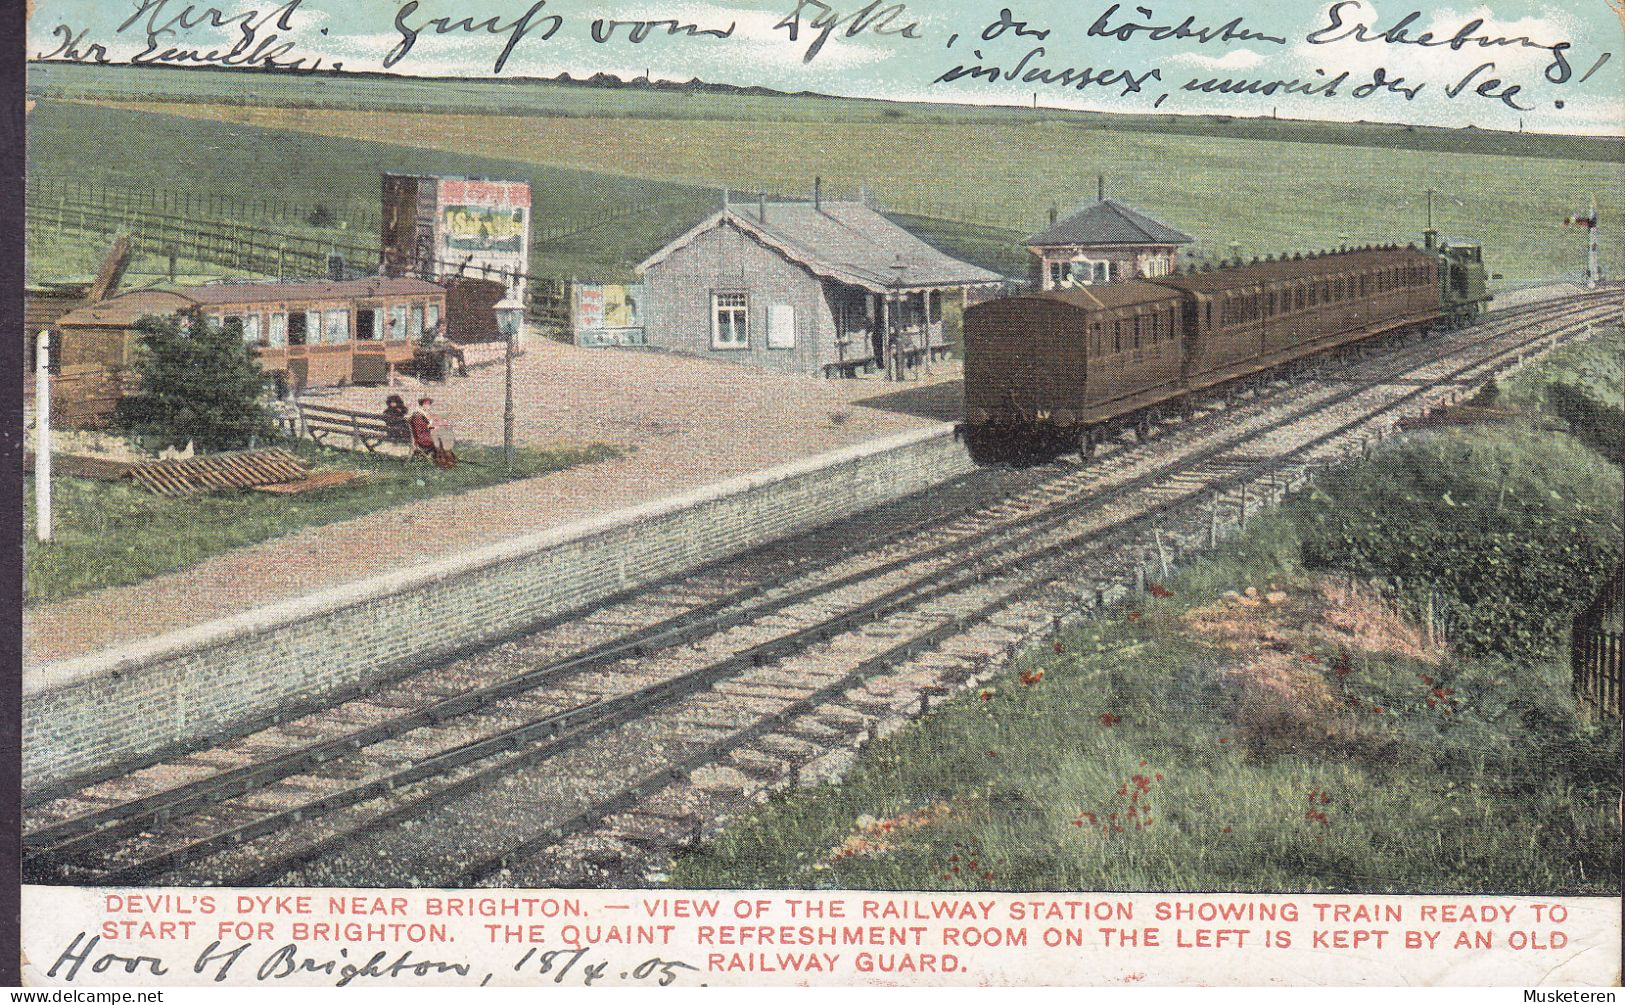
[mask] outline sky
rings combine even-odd
[[[143,50],[226,51],[250,29],[254,46],[292,44],[282,58],[418,76],[589,76],[595,73],[716,82],[899,100],[1031,105],[1104,111],[1235,115],[1625,135],[1625,31],[1609,0],[1442,2],[1428,5],[1412,0],[1262,0],[1238,3],[1080,0],[772,0],[266,0],[259,4],[165,0],[38,0],[29,33],[29,56],[63,58],[69,38],[78,53],[120,61],[142,58]],[[630,24],[613,26],[606,41],[593,39],[598,19],[663,22],[634,43]],[[1153,28],[1176,29],[1189,18],[1187,32],[1212,31],[1211,40],[1150,36]],[[727,38],[668,33],[668,21],[729,34]],[[1407,45],[1429,31],[1440,44],[1460,36],[1461,44]],[[812,44],[825,33],[819,20],[836,22],[815,52]],[[1227,87],[1273,93],[1214,93]],[[514,43],[499,71],[496,63],[510,40]]]

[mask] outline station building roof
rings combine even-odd
[[[1004,281],[998,274],[948,256],[862,203],[825,201],[818,204],[803,202],[772,202],[761,205],[729,205],[665,246],[637,267],[640,274],[714,228],[730,225],[819,276],[879,293],[998,284]]]

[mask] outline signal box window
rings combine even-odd
[[[712,349],[737,349],[748,348],[749,343],[748,322],[748,301],[745,293],[712,293]]]

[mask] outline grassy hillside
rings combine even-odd
[[[1196,237],[1194,256],[1254,255],[1330,247],[1345,237],[1352,243],[1416,240],[1424,224],[1424,191],[1436,188],[1435,219],[1447,237],[1484,243],[1497,288],[1580,276],[1584,269],[1585,234],[1561,224],[1595,194],[1604,206],[1625,202],[1625,176],[1617,164],[1596,161],[1435,153],[1333,144],[1294,143],[1100,129],[1079,123],[966,123],[521,117],[177,104],[143,108],[209,122],[198,135],[229,137],[194,174],[194,185],[232,186],[237,164],[229,145],[256,136],[247,126],[270,131],[271,163],[249,166],[288,189],[310,186],[316,163],[334,162],[336,176],[321,183],[375,191],[358,172],[413,163],[448,170],[538,177],[570,204],[622,198],[627,186],[681,185],[805,194],[820,175],[830,191],[850,195],[864,185],[892,210],[1007,230],[1015,238],[1041,228],[1050,206],[1069,207],[1093,195],[1097,173],[1106,175],[1111,193]],[[273,179],[298,134],[364,141],[352,149],[312,144],[286,180]],[[645,218],[647,232],[615,227],[585,243],[583,255],[620,240],[625,248],[670,227]],[[178,129],[147,116],[128,120],[124,142],[145,148]],[[1617,267],[1625,248],[1625,220],[1604,214],[1604,261]],[[41,172],[87,170],[59,146],[34,152],[34,167]],[[124,170],[152,170],[132,159]]]
[[[47,101],[40,103],[29,117],[29,170],[32,177],[64,178],[103,188],[181,192],[251,204],[265,192],[312,209],[321,203],[341,218],[376,221],[380,208],[380,171],[476,175],[532,181],[535,227],[563,221],[584,221],[634,205],[653,204],[657,211],[616,219],[546,246],[533,242],[532,268],[540,276],[630,279],[630,266],[717,206],[719,193],[698,186],[602,173],[498,156],[483,156],[387,142],[332,139],[291,130],[201,121],[173,116]],[[271,229],[322,235],[336,232],[329,228],[290,227],[279,221]],[[98,262],[106,241],[90,238],[95,253],[77,256]],[[358,228],[347,233],[348,240],[372,240],[375,235]],[[105,156],[106,137],[117,137],[118,156]],[[31,267],[31,279],[52,278]]]
[[[98,67],[36,63],[30,66],[30,88],[43,95],[82,100],[124,100],[462,114],[471,109],[503,116],[880,123],[1071,125],[1097,129],[1450,152],[1531,156],[1625,162],[1625,138],[1546,135],[1373,123],[1332,123],[1224,116],[1112,114],[1041,108],[906,103],[808,94],[728,93],[674,84],[604,86],[523,79],[424,79],[407,77],[317,76],[288,77],[252,72],[146,67]]]

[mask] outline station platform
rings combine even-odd
[[[952,421],[959,411],[958,364],[938,363],[930,377],[899,383],[876,379],[838,380],[769,374],[724,363],[658,352],[583,348],[537,339],[514,361],[515,441],[533,446],[607,444],[627,451],[621,457],[307,529],[220,555],[185,570],[24,611],[24,664],[68,659],[225,618],[250,609],[479,548],[521,534],[561,527],[837,449]],[[501,444],[504,389],[503,367],[492,365],[442,384],[405,388],[347,388],[319,399],[322,404],[381,412],[386,394],[430,395],[461,441]]]

